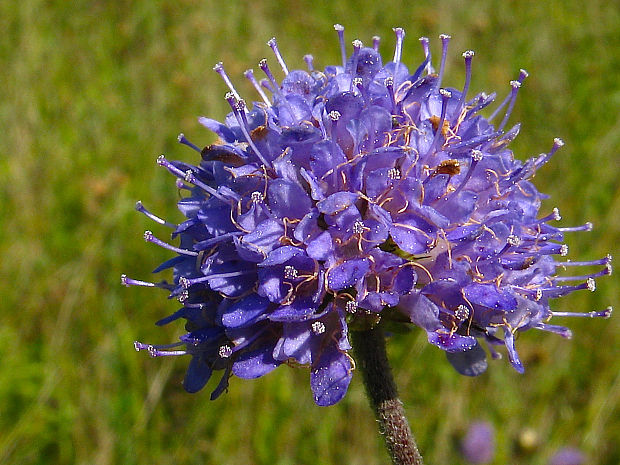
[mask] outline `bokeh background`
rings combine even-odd
[[[154,164],[158,154],[195,163],[195,154],[175,141],[181,131],[201,146],[214,140],[197,122],[197,116],[224,117],[226,87],[211,67],[221,60],[246,100],[257,98],[241,74],[265,56],[274,61],[265,42],[275,34],[290,68],[303,67],[302,55],[312,52],[319,67],[340,61],[334,22],[345,24],[348,43],[356,37],[369,44],[374,33],[382,36],[384,57],[393,54],[393,26],[407,30],[403,61],[413,67],[423,59],[418,36],[431,36],[434,55],[439,53],[438,33],[452,34],[446,84],[460,88],[463,80],[462,50],[475,49],[472,91],[496,91],[503,97],[521,67],[530,71],[511,119],[524,125],[512,148],[520,159],[549,150],[553,137],[562,137],[567,144],[534,179],[539,189],[551,195],[543,211],[559,206],[566,226],[593,221],[595,231],[567,236],[572,258],[595,259],[617,251],[620,240],[620,11],[614,2],[603,0],[397,2],[361,0],[324,2],[293,0],[237,2],[211,1],[0,1],[0,464],[380,464],[388,461],[357,375],[346,398],[335,407],[316,408],[308,386],[309,372],[282,367],[260,380],[232,380],[229,392],[213,403],[208,400],[211,384],[197,395],[186,394],[181,385],[187,358],[152,359],[133,350],[132,341],[171,343],[182,333],[181,324],[158,328],[152,323],[178,308],[158,290],[120,287],[120,273],[150,280],[150,271],[171,254],[141,240],[144,229],[165,233],[132,209],[139,198],[155,212],[177,223],[175,179]],[[519,376],[505,360],[491,362],[488,372],[475,380],[459,376],[419,330],[389,340],[389,355],[408,415],[428,464],[461,464],[459,442],[471,421],[484,420],[494,424],[498,435],[495,464],[545,464],[552,453],[563,445],[581,448],[591,464],[620,464],[620,315],[607,320],[570,319],[573,340],[530,330],[517,341],[527,372]],[[618,303],[618,279],[614,276],[600,279],[595,294],[584,291],[555,302],[555,310],[597,311]]]

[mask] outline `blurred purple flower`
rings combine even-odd
[[[551,457],[549,461],[549,465],[584,465],[586,461],[584,454],[576,448],[569,447],[563,448],[558,451]]]
[[[191,358],[184,385],[190,393],[202,389],[215,369],[225,371],[211,398],[216,398],[226,389],[231,373],[242,378],[258,378],[283,363],[309,366],[315,403],[330,406],[346,394],[353,370],[348,333],[350,324],[369,327],[383,318],[411,322],[426,331],[429,342],[446,351],[450,361],[460,373],[472,376],[482,373],[488,364],[478,340],[505,345],[513,368],[524,371],[514,346],[515,332],[535,328],[570,336],[567,328],[546,323],[553,316],[609,316],[610,310],[580,314],[550,311],[549,301],[579,289],[594,290],[594,278],[610,273],[610,257],[586,262],[559,261],[554,257],[567,255],[564,232],[591,230],[591,224],[561,229],[550,224],[560,219],[557,209],[538,217],[542,196],[529,181],[564,143],[556,138],[550,151],[521,163],[506,146],[518,135],[520,124],[505,129],[526,72],[522,70],[507,96],[487,118],[479,113],[495,101],[495,94],[480,93],[468,98],[473,52],[464,52],[465,84],[461,90],[441,87],[450,36],[442,35],[441,65],[437,74],[432,65],[428,39],[420,38],[425,58],[412,73],[401,60],[404,30],[395,28],[396,45],[392,61],[384,64],[376,37],[370,49],[355,39],[352,54],[347,58],[343,28],[337,24],[343,63],[317,70],[311,56],[304,57],[309,71],[289,70],[274,39],[268,41],[285,76],[279,83],[264,59],[258,64],[266,77],[258,82],[250,69],[245,74],[263,100],[249,108],[241,98],[220,63],[215,68],[231,91],[225,96],[232,109],[223,123],[202,116],[198,121],[219,136],[218,141],[201,149],[180,134],[179,141],[202,155],[197,166],[160,157],[157,162],[178,178],[177,187],[186,194],[177,205],[187,220],[175,226],[137,205],[137,209],[158,223],[174,228],[172,238],[180,238],[179,248],[168,244],[147,231],[144,238],[177,254],[154,271],[173,268],[173,282],[148,283],[122,276],[122,284],[161,287],[183,304],[177,312],[157,322],[162,325],[183,317],[188,332],[176,344],[157,346],[135,343],[136,350],[146,349],[154,356],[189,354]],[[558,276],[563,270],[595,266],[601,270],[580,276]]]
[[[495,432],[492,425],[487,422],[480,421],[471,424],[465,436],[462,441],[462,452],[467,461],[473,464],[485,464],[491,462],[495,454]]]

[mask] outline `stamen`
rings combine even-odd
[[[363,47],[363,43],[359,40],[355,39],[352,43],[353,47],[353,52],[351,62],[351,68],[350,73],[352,78],[349,90],[352,91],[354,86],[354,79],[357,74],[357,67],[360,49]]]
[[[147,210],[143,205],[141,201],[137,201],[135,205],[135,210],[142,213],[150,219],[154,221],[159,224],[164,225],[173,229],[175,229],[176,225],[172,223],[166,221]]]
[[[314,71],[313,58],[313,56],[309,54],[305,54],[303,58],[308,68],[309,72],[310,72]]]
[[[510,82],[512,90],[511,91],[511,96],[508,108],[500,125],[498,128],[498,131],[502,131],[507,123],[516,102],[516,98],[518,93],[518,91],[521,86],[521,82],[514,80]]]
[[[284,269],[284,278],[289,280],[296,279],[298,276],[298,270],[294,267],[290,265],[286,265]]]
[[[401,178],[401,173],[400,169],[394,167],[389,169],[387,175],[389,179],[394,180],[400,180]]]
[[[347,302],[345,305],[345,311],[349,313],[354,313],[356,312],[358,308],[358,304],[357,301],[347,301]]]
[[[579,226],[573,227],[565,227],[557,228],[559,231],[564,232],[588,231],[590,231],[593,229],[593,225],[591,222],[587,222],[584,224]]]
[[[610,305],[609,307],[602,311],[580,312],[551,312],[554,317],[588,317],[593,318],[597,317],[604,318],[610,318],[612,313],[613,309]]]
[[[342,62],[342,67],[346,69],[346,65],[347,57],[344,39],[344,28],[343,26],[339,24],[335,24],[334,27],[338,35],[339,39],[341,52]]]
[[[545,223],[548,222],[552,220],[559,221],[562,219],[559,209],[556,207],[554,207],[551,214],[542,218],[537,222],[541,223]]]
[[[266,59],[261,59],[259,62],[259,66],[261,69],[265,74],[271,83],[273,87],[274,91],[274,93],[279,94],[279,86],[269,67]],[[236,98],[239,100],[239,97]]]
[[[251,193],[251,199],[252,203],[256,204],[261,203],[264,201],[264,196],[261,192],[255,191]]]
[[[459,112],[465,102],[466,97],[469,87],[471,79],[471,65],[472,59],[474,55],[474,51],[469,50],[463,53],[463,57],[465,60],[465,67],[466,71],[464,87],[462,93],[458,106]]]
[[[156,346],[144,344],[134,340],[134,347],[136,351],[146,350],[151,357],[168,356],[173,356],[186,355],[188,352],[185,350],[170,351],[168,350],[160,350],[167,348],[177,347],[185,343],[181,342],[168,345]]]
[[[384,80],[384,84],[385,86],[391,101],[392,106],[393,110],[396,106],[395,96],[394,91],[394,78],[390,76]]]
[[[403,28],[398,27],[393,29],[396,36],[396,41],[393,62],[396,63],[394,74],[396,76],[401,59],[402,55],[402,50],[403,40],[405,36],[405,32]]]
[[[488,119],[489,122],[497,116],[501,112],[505,105],[507,105],[511,98],[513,92],[510,92],[501,103]],[[517,81],[521,84],[529,75],[526,70],[520,68],[520,73]],[[511,83],[513,82],[515,81],[511,81]]]
[[[162,288],[170,290],[172,286],[165,281],[157,283],[149,282],[138,280],[133,279],[128,277],[124,273],[121,276],[121,284],[126,287],[134,286],[151,287],[155,287]]]
[[[183,133],[180,133],[177,138],[178,142],[188,146],[198,152],[201,153],[201,149],[199,147],[192,143],[187,139]]]
[[[340,112],[336,110],[332,110],[328,115],[329,119],[330,119],[335,122],[339,120],[341,116],[341,114]]]
[[[236,99],[240,99],[240,96],[237,92],[225,71],[222,62],[218,62],[213,68],[222,78],[230,90],[235,96]]]
[[[363,222],[361,221],[356,221],[353,226],[353,233],[356,234],[363,234],[366,229],[366,228]]]
[[[439,75],[435,87],[438,88],[440,87],[445,69],[445,64],[447,56],[448,49],[448,45],[451,38],[451,36],[442,33],[439,37],[442,42],[442,52]]]
[[[269,99],[266,94],[261,87],[254,76],[253,71],[252,69],[249,69],[244,72],[244,76],[250,81],[264,102],[269,106],[271,106],[271,103]]]
[[[598,260],[588,261],[574,261],[568,260],[565,262],[557,262],[557,266],[567,267],[572,266],[591,266],[606,265],[611,263],[612,259],[612,255],[607,255],[606,257]]]
[[[602,276],[611,275],[613,271],[613,266],[608,262],[603,269],[598,272],[589,275],[573,276],[563,276],[555,277],[553,281],[559,282],[578,281],[597,278]]]
[[[227,201],[219,195],[215,189],[203,183],[197,179],[191,170],[185,171],[185,172],[176,167],[166,159],[164,155],[160,155],[157,159],[157,164],[164,167],[173,174],[182,179],[193,184],[219,199],[223,201]]]
[[[222,358],[228,358],[232,355],[233,351],[231,347],[228,345],[223,345],[219,347],[218,351],[218,355]]]
[[[319,335],[324,333],[326,329],[325,324],[320,321],[314,321],[311,326],[313,331],[315,335]]]
[[[226,95],[226,99],[230,105],[236,118],[240,128],[245,137],[247,142],[261,162],[265,165],[269,167],[271,166],[254,143],[249,133],[247,119],[245,112],[245,104],[244,100],[236,100],[233,95],[229,93]]]
[[[548,162],[558,149],[564,146],[564,141],[559,138],[554,138],[554,142],[551,150],[546,154],[541,154],[535,161],[536,170],[543,165]]]
[[[198,254],[197,252],[189,250],[178,248],[164,242],[155,237],[150,230],[145,231],[143,236],[145,241],[153,243],[169,250],[173,251],[182,255],[193,256],[197,256]]]
[[[267,42],[267,45],[271,47],[285,75],[288,75],[289,73],[288,69],[282,56],[279,50],[275,36]]]
[[[448,101],[451,97],[451,92],[445,89],[439,89],[442,99],[442,110],[441,115],[436,132],[435,133],[434,138],[430,146],[428,151],[425,156],[428,157],[435,149],[440,138],[443,137],[442,130],[446,115],[448,105]]]
[[[380,41],[380,37],[375,35],[375,36],[372,37],[373,45],[373,49],[376,51],[380,50],[379,49]]]
[[[426,72],[427,74],[431,74],[435,72],[432,66],[431,59],[430,42],[428,38],[426,37],[420,37],[419,40],[420,41],[424,51],[425,59],[427,59]]]
[[[457,319],[462,321],[468,318],[470,314],[470,311],[468,307],[464,305],[459,305],[456,310],[455,312],[455,316]]]

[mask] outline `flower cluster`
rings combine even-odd
[[[524,371],[514,345],[515,332],[535,328],[570,336],[569,329],[547,323],[551,317],[570,314],[550,311],[549,301],[579,289],[594,290],[594,278],[611,272],[610,257],[588,262],[559,261],[567,252],[563,233],[592,229],[590,224],[569,228],[551,226],[560,219],[557,209],[538,217],[542,196],[529,180],[563,144],[556,138],[550,151],[521,163],[507,146],[519,132],[520,125],[505,129],[519,89],[527,74],[522,70],[506,98],[486,117],[481,115],[495,100],[495,94],[468,96],[474,52],[464,52],[465,83],[461,90],[441,87],[450,36],[442,35],[441,68],[434,72],[428,38],[420,38],[425,58],[412,73],[400,59],[405,32],[397,27],[393,60],[384,64],[376,36],[370,48],[355,39],[350,57],[346,52],[343,27],[336,25],[343,63],[317,70],[310,55],[304,57],[308,70],[289,70],[274,38],[268,42],[285,77],[279,82],[264,59],[258,64],[266,77],[259,82],[251,69],[244,73],[263,101],[246,106],[220,63],[214,67],[231,91],[225,96],[232,109],[223,123],[202,116],[198,121],[219,136],[218,141],[201,149],[180,135],[178,140],[201,154],[196,166],[159,157],[157,162],[178,178],[177,187],[187,193],[177,205],[187,220],[178,225],[169,224],[138,204],[136,208],[160,224],[172,227],[181,244],[175,248],[147,231],[144,238],[177,254],[154,271],[173,268],[174,282],[149,283],[122,276],[122,284],[162,287],[182,303],[182,308],[157,324],[185,318],[187,333],[175,344],[164,346],[134,344],[154,356],[187,354],[192,357],[183,386],[192,393],[205,386],[214,370],[223,370],[221,381],[211,395],[214,399],[226,389],[230,376],[256,379],[282,364],[310,366],[312,391],[317,405],[333,405],[345,395],[354,369],[348,337],[349,328],[367,328],[384,320],[415,324],[427,333],[428,341],[447,352],[449,360],[461,374],[477,375],[486,369],[485,352],[477,340],[485,341],[493,356],[499,356],[492,346],[505,345],[512,367]],[[596,266],[601,270],[584,276],[558,276],[565,269]],[[572,316],[609,316],[610,309]]]

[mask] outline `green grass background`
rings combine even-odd
[[[220,59],[247,100],[257,99],[241,73],[271,53],[265,42],[275,34],[290,68],[303,67],[302,54],[313,53],[318,66],[339,62],[339,51],[332,25],[338,21],[346,26],[347,42],[357,37],[369,44],[373,34],[382,35],[384,56],[392,55],[394,25],[406,28],[404,61],[416,67],[422,56],[417,37],[428,34],[437,57],[441,32],[453,34],[446,80],[448,85],[462,86],[462,50],[475,49],[473,91],[498,91],[502,97],[521,66],[530,72],[511,120],[523,122],[522,133],[512,146],[520,159],[549,150],[553,137],[562,137],[567,144],[534,179],[540,189],[552,195],[544,210],[559,206],[566,226],[593,221],[593,232],[568,235],[572,259],[597,258],[617,251],[620,240],[620,83],[620,12],[614,2],[604,0],[395,2],[366,0],[319,2],[306,0],[234,2],[214,1],[0,1],[0,464],[378,464],[388,461],[357,375],[344,401],[327,409],[313,405],[306,370],[279,369],[258,381],[233,379],[228,394],[210,403],[209,388],[193,396],[181,388],[187,358],[153,359],[132,349],[134,339],[158,344],[173,341],[183,332],[180,324],[157,329],[153,322],[178,308],[156,290],[120,287],[119,274],[148,279],[153,268],[171,254],[141,240],[143,229],[165,232],[132,210],[137,199],[162,216],[179,222],[174,179],[154,163],[159,153],[193,163],[196,154],[175,142],[179,131],[201,146],[213,139],[196,121],[196,116],[224,117],[226,88],[211,67]],[[527,372],[519,376],[505,360],[492,362],[488,372],[475,380],[458,376],[438,349],[429,345],[419,330],[389,340],[390,359],[414,431],[428,464],[462,464],[457,444],[471,420],[490,420],[497,428],[497,464],[544,464],[557,448],[570,445],[583,449],[592,464],[620,464],[620,317],[609,320],[574,319],[566,322],[575,331],[572,341],[530,330],[517,341]],[[597,293],[578,292],[555,303],[554,309],[588,311],[616,304],[619,284],[615,276],[599,280]],[[535,438],[530,447],[523,447],[526,437]]]

